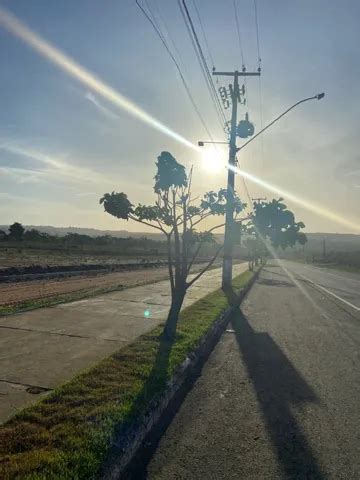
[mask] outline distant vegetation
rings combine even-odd
[[[338,267],[349,270],[360,271],[360,235],[350,234],[307,233],[308,242],[304,248],[295,247],[286,251],[278,251],[279,255],[284,258],[300,260],[320,265]]]
[[[33,228],[26,230],[18,221],[9,226],[8,231],[0,230],[0,246],[5,247],[30,248],[76,250],[83,250],[106,251],[121,250],[122,253],[129,254],[147,254],[161,255],[166,252],[166,245],[164,241],[150,239],[145,237],[141,238],[135,238],[131,237],[125,238],[119,238],[107,235],[93,237],[88,235],[75,233],[68,233],[64,236],[58,236],[45,233]]]

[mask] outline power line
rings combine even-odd
[[[192,0],[197,16],[200,26],[204,40],[206,47],[208,55],[212,63],[213,68],[215,67],[215,63],[209,47],[209,45],[205,31],[196,2],[196,0]]]
[[[199,63],[201,69],[208,89],[214,106],[218,116],[220,123],[222,129],[227,122],[227,121],[213,84],[212,78],[199,41],[188,9],[186,4],[184,0],[177,0],[190,38]]]
[[[238,11],[237,7],[236,2],[237,1],[233,0],[233,4],[235,20],[238,37],[239,46],[241,57],[243,68],[245,67],[245,60],[241,34],[240,24],[238,16]],[[251,214],[252,210],[252,197],[249,191],[245,178],[241,175],[241,179],[249,202],[248,206],[248,210]],[[248,100],[247,83],[246,78],[245,76],[244,81],[244,82],[246,90],[246,101],[248,107],[249,105]],[[237,163],[239,163],[238,157],[237,159],[236,157]]]
[[[259,33],[258,14],[257,5],[257,0],[254,0],[255,19],[256,29],[257,46],[258,56],[258,60],[259,66],[260,68],[261,60],[260,52]]]
[[[191,40],[194,49],[200,65],[206,83],[215,108],[219,117],[222,128],[224,128],[228,131],[229,129],[227,124],[227,120],[220,101],[215,87],[200,43],[197,34],[190,14],[187,6],[185,0],[178,0],[178,4]]]
[[[153,0],[159,16],[163,25],[167,37],[170,41],[173,47],[173,48],[177,55],[179,62],[177,63],[183,64],[183,63],[180,52],[174,40],[169,28],[168,28],[166,20],[163,15],[160,7],[158,3],[158,0]]]
[[[205,130],[211,140],[212,140],[212,136],[206,124],[204,119],[201,114],[188,85],[180,67],[176,59],[170,49],[160,29],[159,25],[156,21],[155,17],[151,10],[147,0],[145,1],[150,13],[150,16],[139,2],[139,0],[135,0],[136,4],[147,19],[151,24],[155,31],[159,37],[166,50],[174,63],[177,69],[186,92],[191,102],[193,107]]]
[[[235,0],[233,0],[233,5],[235,17],[236,25],[238,36],[239,46],[240,48],[242,63],[243,68],[245,63],[244,60],[244,54],[241,36],[240,29],[239,21],[238,16],[236,4]]]
[[[261,70],[261,60],[262,62],[260,51],[259,28],[258,15],[257,0],[253,0],[254,6],[255,25],[256,31],[257,50],[258,56],[258,69]],[[262,88],[262,84],[261,77],[260,75],[258,86],[259,97],[260,117],[260,124],[262,130],[263,128],[263,111]],[[264,163],[264,140],[262,136],[261,141],[261,151],[262,167]]]
[[[153,22],[156,26],[159,31],[160,29],[160,27],[153,12],[152,11],[149,3],[148,0],[144,0],[145,3]],[[138,3],[137,1],[136,3]]]

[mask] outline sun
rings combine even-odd
[[[202,167],[210,173],[217,173],[222,171],[225,167],[225,163],[222,152],[217,150],[213,147],[214,148],[204,150],[202,154]]]

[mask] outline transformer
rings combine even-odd
[[[247,112],[245,115],[245,120],[241,120],[238,124],[237,129],[237,136],[241,138],[246,138],[253,135],[254,133],[254,126],[249,120],[249,115]]]

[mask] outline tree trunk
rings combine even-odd
[[[179,318],[179,314],[183,303],[186,291],[185,288],[180,290],[175,290],[172,296],[172,300],[171,305],[166,322],[163,332],[163,334],[168,340],[173,341],[175,337],[177,324]]]

